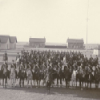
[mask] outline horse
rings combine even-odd
[[[36,76],[35,68],[33,66],[32,71],[32,78],[34,82],[34,86],[35,86]]]
[[[61,68],[60,66],[57,71],[57,86],[60,80],[60,86],[62,86],[62,79],[64,79],[64,74],[62,69]]]
[[[10,73],[10,77],[12,88],[14,86],[15,88],[16,76],[16,69],[13,63],[11,66]]]
[[[53,76],[51,70],[48,69],[46,75],[45,82],[46,80],[46,85],[47,89],[49,92],[50,94],[50,88],[53,82]]]
[[[83,83],[85,79],[85,70],[83,68],[79,68],[78,72],[77,76],[78,74],[79,83],[79,85],[82,91],[83,88]]]
[[[76,84],[76,80],[77,70],[75,69],[73,69],[72,76],[71,75],[72,86],[74,86],[75,88]]]
[[[37,81],[37,87],[40,87],[41,73],[40,70],[38,66],[35,66],[35,72],[34,72],[36,83]]]
[[[1,70],[1,77],[3,80],[3,87],[6,87],[7,85],[7,79],[9,75],[8,74],[8,67],[6,63],[2,65]]]
[[[2,67],[1,65],[0,68],[0,86],[2,83],[1,84],[2,77],[2,69],[1,71]]]
[[[66,86],[66,88],[69,87],[69,82],[71,79],[71,72],[69,68],[67,67],[69,66],[64,66],[64,74]]]
[[[24,80],[26,77],[26,72],[24,68],[25,67],[21,67],[21,69],[19,71],[19,76],[20,80],[19,83],[20,87],[23,86],[24,88]]]
[[[27,77],[27,88],[28,86],[30,81],[31,88],[32,86],[32,72],[31,67],[30,65],[28,69],[27,67],[26,73]]]
[[[95,84],[95,88],[98,88],[100,80],[100,69],[96,69],[94,76]]]
[[[20,70],[20,66],[17,62],[16,66],[16,70],[15,68],[16,72],[15,70],[16,74],[16,82],[19,82],[19,77],[20,79],[19,74]]]

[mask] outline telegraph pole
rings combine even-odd
[[[88,16],[89,4],[89,0],[88,1],[87,9],[87,13],[86,26],[86,44],[88,44]]]

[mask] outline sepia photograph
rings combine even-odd
[[[0,0],[0,100],[100,100],[100,33],[100,0]]]

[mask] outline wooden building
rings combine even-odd
[[[67,44],[55,43],[46,43],[45,46],[45,48],[53,48],[58,49],[56,48],[61,49],[67,49]]]
[[[15,49],[16,49],[16,45],[17,39],[16,37],[11,37],[7,35],[0,35],[0,50]]]
[[[84,49],[84,43],[83,39],[67,39],[68,47],[68,49]]]
[[[29,41],[29,45],[30,47],[39,48],[44,48],[45,46],[45,42],[46,42],[45,38],[30,38]]]
[[[9,37],[10,41],[10,49],[16,49],[16,46],[17,38],[13,36],[11,36]]]

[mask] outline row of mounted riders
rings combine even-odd
[[[80,66],[82,62],[83,66],[89,66],[87,65],[93,66],[97,66],[98,64],[98,59],[97,55],[96,58],[94,58],[91,56],[90,58],[86,58],[88,57],[80,52],[67,52],[69,51],[65,52],[61,51],[62,52],[58,51],[57,52],[55,51],[41,51],[31,50],[30,52],[28,51],[22,50],[21,53],[17,53],[16,59],[18,63],[19,62],[21,65],[21,62],[28,64],[30,61],[32,64],[36,64],[38,63],[40,67],[43,63],[46,65],[48,64],[46,64],[48,59],[50,63],[51,62],[55,67],[58,63],[59,62],[60,64],[63,63],[64,57],[69,66],[73,66],[74,63],[77,63],[78,66]],[[4,61],[8,60],[8,56],[6,52],[5,53],[3,56],[3,59]]]
[[[86,55],[84,55],[80,52],[62,52],[56,51],[58,52],[54,51],[37,51],[33,50],[35,51],[31,50],[30,52],[24,50],[22,51],[21,52],[21,56],[18,52],[16,59],[20,60],[19,61],[19,62],[28,63],[30,62],[34,64],[37,64],[38,63],[41,67],[42,63],[46,63],[48,59],[53,65],[57,65],[59,61],[60,64],[63,63],[64,57],[66,61],[69,65],[69,66],[73,66],[74,63],[77,62],[77,65],[80,66],[81,64],[81,62],[84,66],[89,65],[93,66],[97,66],[98,62],[98,58],[96,55],[96,58],[93,58],[92,56],[89,58],[86,57]]]
[[[60,85],[62,85],[62,81],[65,81],[66,87],[69,87],[70,85],[69,83],[71,80],[73,84],[73,81],[75,85],[77,88],[77,82],[79,82],[79,87],[81,88],[83,87],[83,83],[85,83],[85,87],[87,87],[88,89],[89,85],[91,89],[91,84],[94,83],[95,83],[95,87],[98,88],[100,80],[100,67],[98,66],[94,66],[94,69],[92,66],[88,66],[84,67],[82,65],[77,67],[77,70],[75,66],[72,70],[72,68],[66,65],[60,66],[59,63],[57,67],[52,67],[52,65],[50,62],[47,67],[45,66],[44,70],[41,70],[37,65],[32,68],[29,63],[27,66],[27,68],[24,67],[22,63],[20,64],[22,65],[18,65],[18,63],[15,69],[15,64],[13,64],[12,63],[11,68],[12,69],[8,70],[8,66],[6,62],[5,64],[2,65],[0,72],[0,79],[4,80],[3,81],[3,86],[5,86],[6,87],[8,79],[11,79],[12,83],[10,84],[14,85],[17,79],[18,81],[19,79],[19,84],[21,88],[21,85],[24,86],[24,82],[25,80],[27,81],[27,85],[29,85],[29,81],[32,87],[32,80],[37,82],[37,86],[41,87],[40,86],[41,79],[42,81],[43,79],[43,84],[46,84],[50,89],[50,86],[54,84],[55,79],[57,79],[57,84],[58,86],[60,80]],[[19,67],[19,71],[18,69]]]
[[[69,82],[71,81],[75,83],[76,83],[75,85],[77,86],[77,82],[78,80],[80,84],[79,85],[81,88],[83,85],[83,83],[87,83],[86,85],[87,88],[90,83],[90,88],[93,81],[95,84],[96,88],[98,87],[100,80],[100,69],[98,65],[98,57],[94,58],[90,57],[89,59],[81,53],[79,52],[71,52],[47,51],[41,51],[31,50],[31,52],[30,52],[23,50],[22,49],[21,54],[18,53],[16,57],[16,63],[13,62],[12,66],[11,64],[11,69],[15,68],[16,69],[15,73],[15,77],[16,79],[20,79],[19,82],[20,87],[22,82],[23,86],[24,84],[24,80],[28,80],[28,84],[31,80],[37,81],[37,85],[40,86],[40,82],[42,79],[45,84],[45,82],[49,84],[49,88],[50,87],[52,83],[53,84],[55,79],[57,79],[57,85],[59,80],[60,80],[60,84],[62,84],[62,80],[64,80],[66,84],[66,87],[69,87]],[[3,67],[5,66],[8,66],[6,62],[1,69],[0,74],[0,78],[3,79],[3,84],[5,79],[5,86],[8,78],[12,79],[14,79],[14,77],[11,78],[11,73],[12,75],[14,74],[10,71],[9,71],[7,67]],[[6,52],[5,53],[3,56],[3,60],[6,61],[8,60],[8,56]],[[17,70],[18,66],[21,66],[19,71]],[[33,74],[29,75],[28,75],[28,72]],[[66,64],[67,62],[67,66]],[[26,65],[27,67],[25,67]],[[27,70],[25,69],[27,68]],[[32,67],[29,67],[30,66]]]

